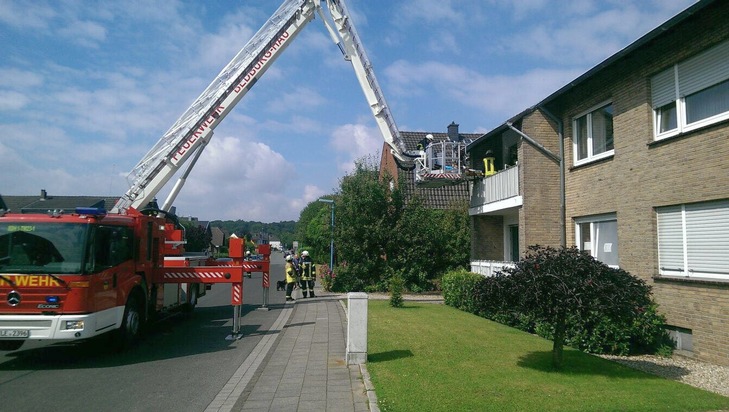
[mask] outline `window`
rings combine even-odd
[[[652,105],[654,110],[654,132],[657,140],[669,137],[724,120],[729,119],[729,41],[726,41],[692,58],[677,64],[651,78]]]
[[[613,136],[613,109],[612,104],[605,104],[576,118],[573,123],[574,137],[574,161],[576,165],[610,156],[614,153]]]
[[[578,249],[589,252],[596,259],[612,267],[618,267],[619,262],[618,257],[617,219],[615,214],[603,215],[576,219],[576,237]]]
[[[667,276],[729,279],[729,200],[717,201],[656,208],[658,236],[659,274]]]
[[[116,266],[126,261],[133,259],[133,233],[132,229],[128,227],[106,226],[97,226],[93,232],[90,247],[89,259],[87,263],[87,271],[92,272],[96,272]]]

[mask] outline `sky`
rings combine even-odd
[[[35,195],[46,189],[49,196],[121,196],[129,189],[127,175],[282,3],[278,0],[117,0],[0,0],[0,189],[1,195]],[[451,122],[459,123],[461,133],[485,133],[535,104],[695,2],[685,0],[345,0],[400,131],[445,132]],[[371,157],[378,161],[383,142],[350,63],[343,59],[318,17],[308,25],[218,127],[175,202],[177,214],[207,220],[238,220],[270,222],[297,220],[302,209],[317,198],[336,192],[341,178],[352,171],[355,160]],[[157,194],[161,205],[176,178]]]

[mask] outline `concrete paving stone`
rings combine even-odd
[[[338,401],[329,401],[328,399],[326,410],[327,411],[337,412],[352,411],[354,410],[354,405],[351,401],[349,402],[340,400]]]
[[[248,402],[249,401],[267,401],[269,402],[273,400],[275,393],[273,392],[264,392],[260,390],[255,390],[250,393],[247,397]]]
[[[280,410],[276,408],[285,408],[293,406],[294,408],[298,406],[299,400],[299,396],[292,396],[290,397],[277,397],[272,401],[270,406],[272,410]]]
[[[326,400],[327,395],[325,391],[317,391],[311,390],[313,391],[303,391],[300,396],[301,401]]]
[[[246,401],[241,410],[244,411],[268,411],[271,406],[271,401]]]
[[[327,404],[325,400],[317,401],[311,401],[307,402],[302,400],[299,404],[298,408],[298,412],[320,412],[326,410],[326,404]]]

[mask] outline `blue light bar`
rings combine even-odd
[[[103,216],[107,214],[106,210],[102,208],[84,207],[78,207],[77,206],[76,211],[77,214],[93,216]]]

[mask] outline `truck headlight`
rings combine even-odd
[[[65,324],[65,329],[68,330],[83,330],[84,328],[84,321],[82,320],[67,320]]]

